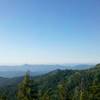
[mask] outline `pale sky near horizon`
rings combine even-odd
[[[100,61],[100,0],[0,0],[0,64],[32,64],[51,64],[70,63],[99,63]]]

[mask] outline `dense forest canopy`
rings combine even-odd
[[[0,100],[100,100],[100,64],[99,64],[92,68],[85,70],[56,70],[44,75],[32,77],[28,71],[24,77],[11,78],[11,79],[4,78],[0,78]]]

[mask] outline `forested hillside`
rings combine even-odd
[[[0,78],[0,100],[100,100],[100,63],[93,68],[85,70],[56,70],[44,75],[35,77],[31,77],[29,73],[28,71],[24,77],[10,78],[12,79],[4,78]]]

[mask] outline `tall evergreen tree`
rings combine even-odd
[[[37,100],[38,98],[38,92],[37,85],[32,81],[34,80],[31,80],[29,72],[27,72],[25,76],[23,81],[22,82],[19,86],[18,93],[17,98],[18,96],[18,100]]]

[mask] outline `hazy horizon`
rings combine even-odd
[[[18,64],[0,64],[0,66],[20,66],[33,65],[48,65],[46,66],[51,65],[60,65],[64,66],[73,65],[96,65],[100,63],[100,62],[96,63],[45,63],[41,64],[43,63],[37,64],[32,63],[28,64],[23,64],[25,63],[21,64],[16,63]]]

